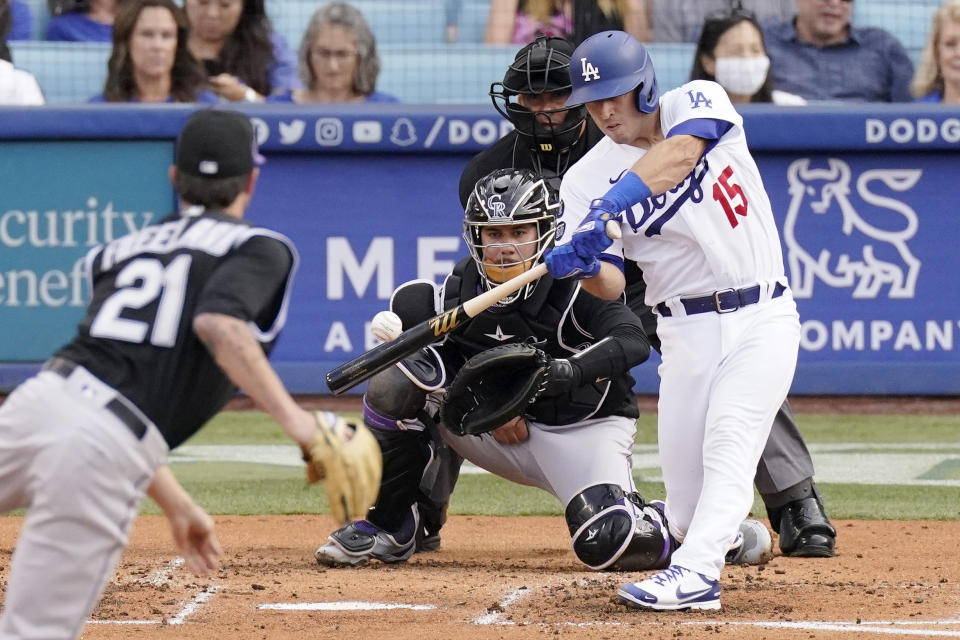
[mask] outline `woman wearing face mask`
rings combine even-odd
[[[731,13],[708,17],[705,22],[698,42],[690,78],[692,80],[703,79],[715,81],[723,86],[733,103],[757,102],[784,105],[803,105],[807,102],[799,96],[773,89],[770,72],[770,60],[767,56],[761,30],[754,13],[740,9],[734,9]]]

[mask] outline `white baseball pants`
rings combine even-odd
[[[561,427],[528,422],[529,439],[521,444],[499,444],[490,433],[479,436],[457,436],[444,427],[440,429],[443,439],[462,457],[496,475],[520,484],[538,487],[554,495],[564,506],[584,489],[597,484],[615,484],[629,492],[634,490],[631,456],[636,427],[634,419],[618,416],[608,416]]]
[[[710,312],[690,316],[658,317],[658,334],[662,342],[661,382],[658,409],[658,435],[660,458],[666,490],[666,511],[671,533],[684,542],[673,555],[672,563],[718,580],[726,553],[753,504],[753,478],[776,412],[785,399],[792,382],[798,354],[800,327],[795,304],[789,291],[781,297],[722,314]]]
[[[168,447],[156,427],[150,424],[142,440],[138,440],[128,427],[104,407],[118,394],[80,366],[67,379],[46,370],[22,384],[0,407],[0,511],[27,507],[25,520],[12,558],[0,622],[0,640],[26,639],[71,640],[79,636],[128,540],[130,527],[156,468],[165,462]]]

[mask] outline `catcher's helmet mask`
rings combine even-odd
[[[524,169],[499,169],[480,179],[476,184],[468,200],[463,225],[463,237],[477,266],[480,277],[484,285],[488,289],[531,268],[542,260],[546,250],[552,246],[556,228],[556,217],[560,210],[560,203],[555,193],[544,180],[531,171]],[[530,223],[536,224],[535,251],[527,258],[523,257],[523,247],[513,243],[505,243],[513,246],[519,257],[518,261],[510,263],[505,262],[491,263],[485,259],[485,249],[496,245],[483,245],[482,228],[494,226],[511,226]],[[537,280],[501,301],[504,306],[521,297],[527,298],[536,287]]]
[[[517,95],[540,95],[547,93],[569,94],[571,89],[570,70],[572,44],[564,38],[541,36],[520,50],[506,72],[503,81],[493,83],[489,92],[495,109],[513,124],[524,143],[529,147],[537,172],[542,174],[546,170],[561,175],[569,163],[569,151],[583,135],[586,110],[580,105],[549,110],[532,111],[517,102]]]
[[[580,68],[571,68],[571,80],[572,90],[566,104],[572,106],[616,97],[634,90],[638,111],[647,114],[653,113],[659,105],[659,92],[653,63],[647,50],[634,36],[622,31],[604,31],[591,36],[582,42],[572,54],[572,58],[580,63]]]

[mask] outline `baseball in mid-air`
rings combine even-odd
[[[371,322],[371,331],[372,335],[383,342],[389,342],[397,338],[403,330],[401,318],[398,315],[390,311],[381,311],[374,316]]]

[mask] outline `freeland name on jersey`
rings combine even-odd
[[[110,242],[104,249],[102,254],[101,269],[107,270],[117,263],[123,261],[132,256],[145,253],[165,254],[180,249],[198,250],[216,256],[221,256],[231,249],[241,237],[251,233],[248,226],[227,221],[219,221],[209,218],[184,217],[158,225],[149,226],[139,231]]]

